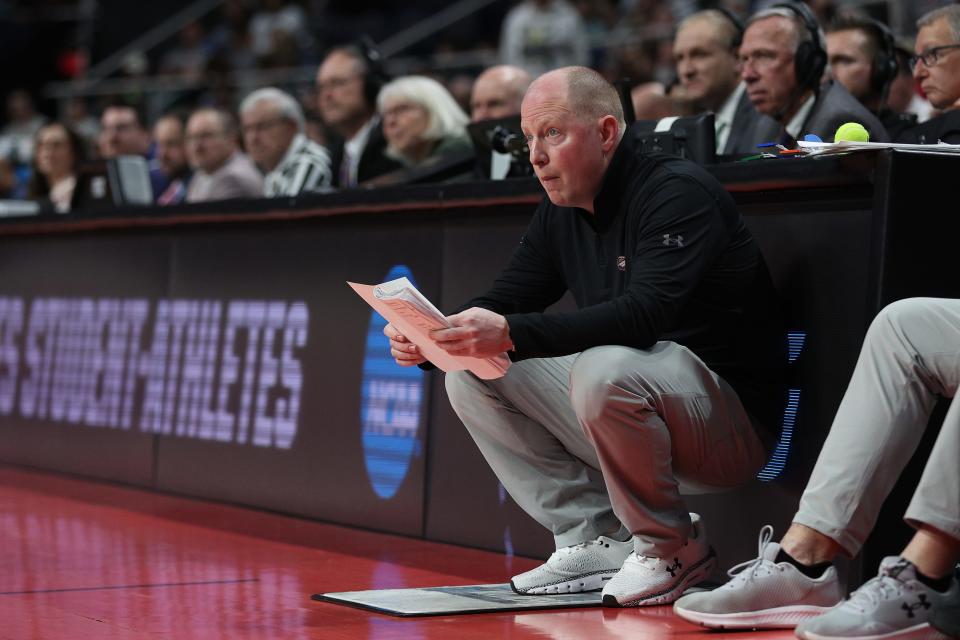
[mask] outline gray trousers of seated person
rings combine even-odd
[[[739,485],[754,477],[765,461],[766,452],[752,422],[733,389],[687,348],[664,340],[649,350],[607,345],[565,357],[524,360],[513,365],[502,379],[483,381],[464,371],[447,374],[446,385],[451,404],[509,494],[527,513],[553,533],[558,548],[608,535],[633,533],[637,553],[661,558],[681,547],[690,533],[690,518],[680,494],[715,491]]]
[[[955,394],[960,383],[960,300],[916,298],[895,302],[880,312],[869,328],[856,366],[793,521],[815,529],[836,541],[850,556],[856,555],[876,523],[880,509],[921,440],[939,397],[953,398],[904,519],[912,525],[926,524],[960,540],[960,402]]]

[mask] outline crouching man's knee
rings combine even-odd
[[[622,411],[624,402],[630,403],[634,408],[651,409],[649,400],[652,396],[647,381],[643,352],[630,348],[615,346],[602,346],[584,351],[575,362],[570,373],[570,395],[571,403],[580,423],[589,431],[597,425],[612,411]]]

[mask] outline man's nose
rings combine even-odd
[[[535,140],[528,142],[530,163],[535,166],[542,166],[546,164],[548,160],[547,154],[543,150],[540,144]]]

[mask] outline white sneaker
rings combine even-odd
[[[772,542],[773,528],[765,525],[760,532],[757,558],[733,567],[728,573],[733,579],[713,591],[690,594],[682,597],[674,604],[674,611],[680,617],[708,628],[725,629],[763,629],[792,628],[804,620],[826,612],[843,598],[835,567],[830,566],[819,578],[814,579],[802,574],[793,564],[775,561],[781,546]]]
[[[705,528],[697,514],[690,514],[692,522],[691,534],[686,543],[676,552],[665,558],[642,556],[632,552],[621,569],[603,588],[602,605],[612,607],[621,607],[668,604],[680,597],[685,589],[706,579],[714,570],[716,563],[715,552],[707,545]]]
[[[805,640],[836,640],[854,638],[861,640],[912,639],[932,640],[949,637],[934,629],[930,623],[936,606],[957,597],[958,583],[953,579],[947,592],[938,592],[918,580],[915,565],[900,557],[887,557],[882,561],[878,576],[865,583],[846,600],[825,614],[803,622],[796,629],[797,636]]]
[[[539,595],[582,592],[600,590],[603,584],[619,571],[625,559],[633,549],[633,541],[620,542],[601,535],[597,539],[562,548],[554,552],[544,564],[530,571],[514,576],[510,583],[513,590],[520,594]]]

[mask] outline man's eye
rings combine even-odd
[[[560,132],[557,128],[549,128],[547,131],[547,135],[551,137],[559,136]]]

